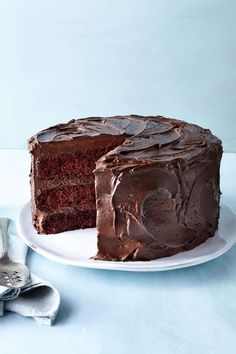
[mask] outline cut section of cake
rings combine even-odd
[[[220,193],[219,180],[219,171],[222,152],[221,141],[208,130],[186,122],[159,116],[147,117],[132,115],[101,118],[90,118],[73,120],[66,124],[60,124],[42,131],[31,138],[29,142],[29,148],[32,158],[31,182],[33,223],[39,233],[53,234],[64,231],[96,226],[98,234],[98,252],[95,259],[124,261],[131,260],[149,260],[171,255],[194,248],[213,235],[218,226]]]
[[[112,149],[124,141],[124,137],[117,135],[95,135],[92,126],[90,136],[83,136],[83,125],[79,126],[74,120],[66,124],[62,124],[45,130],[30,139],[29,144],[29,150],[32,156],[31,181],[33,223],[39,233],[52,234],[65,231],[96,226],[96,208],[93,170],[98,159]],[[75,136],[79,136],[79,139],[70,138]]]

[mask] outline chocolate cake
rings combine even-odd
[[[101,118],[99,117],[73,120],[65,124],[59,124],[42,131],[32,137],[29,142],[29,150],[32,156],[31,179],[33,223],[39,233],[52,234],[64,231],[96,226],[98,234],[98,252],[95,258],[105,260],[149,260],[171,255],[194,248],[213,235],[218,226],[220,193],[219,182],[219,170],[222,151],[221,141],[207,129],[178,120],[165,118],[160,116],[146,117],[132,115]]]

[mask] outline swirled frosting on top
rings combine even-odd
[[[128,116],[100,117],[94,117],[78,119],[74,119],[64,124],[58,124],[42,131],[32,137],[29,143],[43,143],[50,142],[71,141],[85,137],[92,137],[108,135],[109,136],[124,136],[124,142],[114,150],[107,155],[107,158],[103,158],[103,162],[112,165],[112,156],[116,156],[115,163],[117,165],[117,154],[122,160],[139,159],[150,161],[157,160],[181,158],[189,159],[199,154],[208,146],[215,144],[221,144],[220,140],[212,134],[209,129],[204,129],[196,125],[187,123],[181,120],[171,119],[160,116],[146,116],[130,115]]]

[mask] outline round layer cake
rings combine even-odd
[[[172,255],[194,248],[213,235],[218,226],[220,193],[219,182],[219,172],[222,149],[221,141],[207,129],[178,120],[165,118],[161,116],[144,117],[133,115],[129,116],[101,117],[72,120],[65,124],[60,124],[42,131],[32,137],[29,142],[29,150],[32,156],[31,182],[33,223],[39,233],[56,233],[69,230],[96,226],[98,234],[98,252],[95,259],[124,261],[129,260],[149,260]]]

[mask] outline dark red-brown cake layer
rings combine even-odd
[[[66,185],[66,186],[54,188],[42,191],[40,193],[36,198],[36,204],[39,209],[43,211],[52,211],[59,210],[66,207],[71,208],[78,208],[82,210],[86,210],[95,209],[95,195],[94,184],[90,185],[81,185],[77,186],[71,185],[73,186]]]
[[[79,178],[82,176],[87,178],[86,183],[90,182],[94,183],[94,176],[92,172],[95,168],[97,160],[104,155],[109,151],[117,146],[117,144],[110,144],[112,145],[100,148],[90,151],[82,151],[70,153],[61,153],[53,156],[47,155],[43,158],[39,160],[36,167],[36,171],[38,179],[47,180],[74,178]]]
[[[85,210],[75,209],[68,210],[63,208],[60,212],[48,213],[41,212],[39,216],[34,216],[33,223],[39,233],[50,234],[58,233],[68,231],[68,224],[70,230],[72,230],[94,227],[96,226],[96,209]]]

